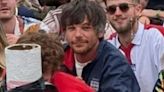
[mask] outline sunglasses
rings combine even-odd
[[[119,7],[120,10],[125,13],[126,12],[129,10],[129,5],[134,5],[136,4],[123,3],[122,3],[118,5],[112,5],[107,7],[106,9],[108,13],[113,14],[116,12],[117,7]]]

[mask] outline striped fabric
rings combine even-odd
[[[163,70],[159,73],[159,77],[154,88],[154,91],[152,92],[164,92],[164,70]]]
[[[60,8],[58,8],[54,10],[50,10],[47,15],[43,20],[43,21],[47,26],[48,24],[48,26],[50,29],[50,31],[59,33],[60,32],[60,28],[59,17],[62,12],[62,9]]]

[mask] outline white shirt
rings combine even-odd
[[[152,92],[153,89],[156,81],[158,77],[158,74],[161,69],[161,64],[160,59],[163,52],[164,54],[164,38],[162,34],[156,28],[144,29],[144,25],[140,23],[139,24],[138,29],[132,42],[134,45],[134,46],[131,50],[130,56],[131,58],[132,64],[136,66],[133,67],[135,67],[134,72],[139,83],[141,90],[141,92]],[[120,45],[121,45],[119,41],[118,40],[118,36],[117,34],[114,38],[109,40],[115,47],[119,49]],[[119,50],[125,55],[123,51]]]
[[[89,61],[85,63],[82,63],[78,62],[75,56],[74,55],[75,59],[75,65],[77,76],[80,78],[82,78],[82,72],[84,67],[89,63],[91,62]]]

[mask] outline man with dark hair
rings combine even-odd
[[[105,31],[106,17],[105,13],[102,7],[97,4],[97,3],[93,1],[81,0],[76,0],[67,5],[63,10],[63,12],[61,16],[61,27],[63,30],[65,34],[65,36],[69,46],[68,45],[65,49],[65,58],[64,62],[67,67],[72,71],[75,76],[77,76],[83,80],[89,85],[93,88],[94,88],[96,92],[139,92],[140,90],[139,86],[132,70],[128,64],[125,62],[127,62],[124,56],[112,45],[108,42],[102,39]]]
[[[34,90],[37,85],[42,87],[42,90],[44,89],[43,86],[43,85],[36,84],[37,82],[36,83],[32,83],[31,86],[27,85],[24,86],[19,88],[19,87],[14,90],[17,90],[12,92],[18,92],[22,87],[22,90],[28,90],[26,91],[19,91],[22,92],[94,92],[93,89],[86,84],[82,81],[73,76],[63,72],[60,72],[61,68],[63,68],[59,66],[63,63],[64,51],[63,47],[57,35],[53,33],[49,33],[49,34],[42,32],[45,30],[41,30],[38,32],[28,32],[19,38],[17,43],[32,44],[39,44],[41,47],[42,70],[43,76],[43,80],[44,80],[46,87],[44,91],[37,91],[38,89]],[[54,85],[56,87],[56,91],[54,87]],[[43,81],[39,81],[42,82],[44,82]],[[41,87],[40,89],[41,90]]]

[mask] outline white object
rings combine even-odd
[[[41,53],[41,47],[39,45],[35,44],[14,44],[16,45],[12,45],[5,48],[6,64],[6,69],[7,77],[6,75],[7,85],[7,89],[9,90],[14,88],[17,87],[27,84],[31,83],[41,78],[42,76]]]

